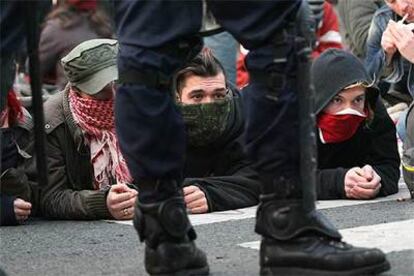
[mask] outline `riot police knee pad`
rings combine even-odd
[[[306,213],[302,207],[302,200],[289,199],[285,200],[277,198],[275,194],[271,194],[269,195],[262,195],[260,199],[260,203],[257,211],[255,231],[263,236],[267,238],[283,241],[293,239],[297,237],[311,233],[322,236],[327,236],[331,238],[340,240],[341,236],[334,226],[320,213],[316,210]]]
[[[177,196],[155,203],[144,204],[137,200],[135,208],[135,214],[133,222],[141,241],[145,241],[146,245],[145,252],[145,268],[150,275],[208,275],[209,269],[206,254],[195,245],[196,233],[191,225],[186,212],[186,207],[182,196]]]
[[[144,240],[150,248],[156,248],[160,243],[167,242],[188,242],[193,240],[196,238],[196,234],[188,218],[184,201],[181,196],[176,196],[160,202],[144,204],[137,200],[135,208],[135,214],[133,222],[142,243]]]

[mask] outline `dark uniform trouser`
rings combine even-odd
[[[22,44],[24,37],[23,29],[24,23],[21,19],[21,14],[20,5],[18,2],[6,1],[0,1],[0,79],[0,113],[6,107],[7,97],[9,91],[12,87],[15,73],[14,70],[15,69],[13,57],[17,48]],[[0,172],[2,167],[2,148],[5,138],[3,132],[0,130]],[[20,17],[20,21],[16,19]]]
[[[278,189],[281,195],[287,190],[293,191],[293,197],[299,197],[300,190],[296,179],[299,174],[299,164],[298,103],[296,87],[296,64],[293,37],[284,38],[284,42],[272,40],[293,22],[300,1],[212,1],[207,3],[220,24],[250,51],[246,60],[247,66],[252,76],[250,84],[243,92],[247,122],[246,137],[246,148],[249,155],[264,178],[264,193],[274,192],[273,182],[267,179],[290,179],[284,187],[284,181],[278,181]],[[185,131],[182,119],[168,90],[137,83],[124,84],[119,87],[116,102],[116,122],[120,145],[132,174],[139,186],[142,179],[175,179],[180,184],[185,151]],[[133,71],[150,70],[170,76],[189,58],[196,54],[194,43],[197,33],[200,28],[202,15],[202,1],[126,1],[117,4],[118,39],[120,43],[119,72],[121,81],[124,74]],[[165,185],[151,195],[139,193],[140,201],[157,200],[168,198],[178,188]],[[270,91],[269,86],[263,78],[254,78],[270,71],[283,75],[283,84],[277,83],[278,89]],[[181,46],[191,40],[189,48]]]

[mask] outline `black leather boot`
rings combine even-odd
[[[137,201],[135,209],[134,226],[137,231],[140,238],[141,242],[145,240],[146,245],[145,252],[145,265],[147,272],[151,275],[186,275],[208,275],[209,269],[206,256],[204,252],[197,248],[194,242],[196,238],[196,234],[189,221],[186,211],[185,203],[180,195],[160,202],[149,204],[144,204]]]
[[[384,253],[377,249],[360,248],[341,242],[341,235],[317,210],[307,213],[303,211],[301,200],[277,200],[272,195],[262,196],[257,215],[256,232],[262,235],[260,254],[261,275],[368,275],[377,274],[390,269],[390,265],[386,259]]]

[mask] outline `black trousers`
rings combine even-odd
[[[251,73],[264,74],[271,72],[276,72],[286,77],[286,82],[277,92],[277,99],[268,95],[273,93],[266,82],[261,79],[252,78],[250,85],[243,90],[246,121],[246,149],[249,156],[255,163],[259,172],[272,175],[283,175],[287,178],[299,176],[298,96],[297,98],[295,49],[292,40],[274,42],[276,35],[293,23],[301,0],[274,0],[272,1],[207,1],[209,9],[213,12],[218,22],[240,42],[250,52],[246,59],[247,68]],[[116,99],[116,122],[120,145],[133,177],[138,182],[142,179],[181,179],[186,143],[184,124],[170,91],[137,83],[135,84],[121,84],[118,89]],[[194,39],[201,27],[202,11],[202,1],[116,1],[117,36],[120,44],[120,53],[118,61],[120,75],[131,70],[150,70],[170,76],[183,64],[191,49],[184,53],[180,49],[180,42]],[[286,50],[285,63],[275,63],[275,51],[282,43]]]

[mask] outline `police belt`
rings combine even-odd
[[[119,75],[118,82],[122,84],[143,85],[151,88],[162,89],[169,89],[171,84],[171,78],[166,75],[156,71],[148,70],[137,70],[131,69],[126,71],[120,72]]]
[[[297,86],[296,79],[294,76],[287,75],[286,73],[281,73],[274,71],[267,72],[257,71],[253,71],[251,72],[250,73],[250,82],[260,83],[264,83],[271,90],[275,91],[279,91],[289,87],[293,88]]]

